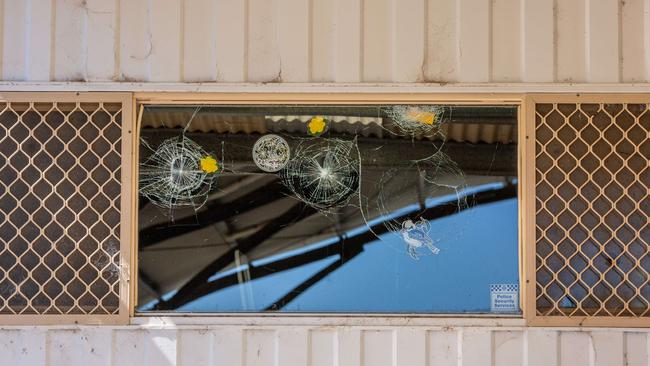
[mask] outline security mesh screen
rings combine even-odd
[[[117,314],[119,306],[120,193],[121,139],[121,103],[27,103],[4,102],[0,106],[0,314]]]
[[[646,104],[536,104],[536,241],[537,315],[608,316],[630,316],[647,317],[650,313],[650,286],[648,281],[650,230],[648,219],[650,215],[650,172],[648,163],[650,158],[650,112]]]

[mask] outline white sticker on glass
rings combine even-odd
[[[514,313],[518,312],[518,284],[490,284],[491,312],[502,313]]]

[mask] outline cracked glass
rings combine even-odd
[[[137,312],[205,312],[486,313],[519,314],[518,240],[517,107],[480,105],[385,105],[158,105],[145,107],[141,124],[139,176]]]

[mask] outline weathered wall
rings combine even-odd
[[[327,82],[344,83],[367,82],[496,83],[645,83],[650,81],[650,0],[163,0],[0,0],[0,79],[7,81],[255,82]],[[96,327],[41,327],[5,328],[0,331],[0,364],[15,365],[272,365],[402,366],[465,365],[568,365],[649,365],[648,330],[590,330],[479,326],[312,326],[283,324],[281,320],[273,325],[255,326],[227,325]]]
[[[650,0],[243,0],[0,0],[2,80],[44,81],[261,82],[439,82],[443,83],[520,82],[647,82],[650,78]]]
[[[219,327],[144,328],[138,327],[112,329],[95,327],[50,329],[9,329],[0,331],[0,356],[4,365],[109,366],[175,365],[274,366],[445,366],[449,365],[512,366],[524,365],[531,366],[624,366],[648,366],[648,330],[635,331],[607,330],[588,331],[509,328],[437,328],[405,326],[388,329],[384,327],[345,327],[336,329],[329,327],[248,327]]]

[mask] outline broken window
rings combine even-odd
[[[518,285],[517,106],[423,105],[151,105],[145,108],[141,122],[139,178],[137,311],[142,312],[288,312],[519,313]]]

